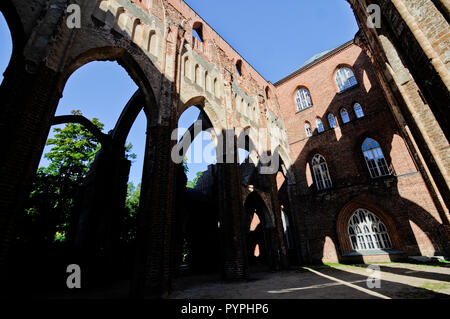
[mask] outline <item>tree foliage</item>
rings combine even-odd
[[[139,207],[141,184],[140,182],[136,187],[132,182],[129,182],[125,207],[126,213],[125,211],[124,217],[122,221],[121,241],[124,243],[130,243],[136,239],[136,220]]]
[[[74,206],[83,181],[97,153],[101,146],[94,135],[82,125],[77,123],[66,123],[63,128],[57,127],[53,129],[54,137],[48,139],[46,145],[51,147],[50,151],[43,156],[49,161],[48,167],[40,167],[35,176],[25,212],[25,229],[24,240],[50,244],[55,241],[64,242],[73,229],[75,223],[73,214]],[[105,126],[94,117],[91,122],[101,130]],[[83,115],[79,110],[71,111],[71,115]]]
[[[187,186],[189,188],[193,189],[197,186],[198,180],[202,177],[204,172],[197,172],[196,176],[192,181],[188,181]]]

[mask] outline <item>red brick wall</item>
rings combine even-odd
[[[296,220],[303,220],[297,226],[301,243],[302,255],[308,262],[333,261],[331,256],[342,259],[337,232],[337,219],[342,208],[353,199],[360,199],[377,206],[381,210],[393,218],[395,226],[392,231],[397,231],[401,244],[394,248],[400,249],[409,254],[424,254],[433,255],[443,248],[438,230],[441,220],[431,197],[389,109],[387,102],[374,74],[369,59],[357,45],[349,44],[309,67],[297,72],[276,84],[282,117],[286,126],[293,172],[296,180],[296,194],[289,213],[297,216]],[[373,180],[370,176],[362,155],[361,146],[366,137],[371,137],[379,142],[389,165],[393,170],[393,176]],[[319,192],[315,187],[309,163],[314,155],[318,153],[325,157],[333,184],[331,189]],[[353,68],[358,85],[339,94],[334,78],[335,73],[340,65]],[[309,88],[314,106],[297,113],[295,93],[299,87]],[[352,107],[356,102],[361,104],[365,114],[363,118],[357,119]],[[338,111],[344,106],[350,115],[350,123],[343,124]],[[333,129],[329,127],[327,115],[331,112],[336,116],[338,128]],[[326,132],[318,134],[316,127],[316,117],[321,118]],[[305,130],[305,122],[309,122],[314,130],[314,136],[307,138]],[[411,221],[419,227],[413,226]]]

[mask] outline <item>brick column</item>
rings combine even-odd
[[[140,206],[138,216],[137,243],[137,256],[131,294],[135,297],[149,296],[158,298],[168,293],[170,286],[171,237],[174,214],[175,184],[175,165],[171,159],[171,147],[173,143],[171,139],[171,126],[159,125],[147,127],[147,138],[141,189]]]
[[[9,279],[7,266],[9,249],[15,230],[17,219],[22,212],[31,187],[31,181],[37,169],[50,127],[51,123],[60,95],[56,85],[58,74],[43,66],[36,68],[34,73],[27,72],[24,64],[18,64],[3,82],[0,91],[0,98],[2,105],[0,112],[0,136],[2,148],[0,155],[0,287],[4,288],[3,282]]]
[[[127,192],[127,184],[131,162],[124,157],[123,147],[117,146],[115,152],[107,151],[103,148],[98,154],[84,182],[83,187],[74,212],[77,224],[75,226],[76,233],[74,244],[77,262],[88,275],[88,278],[83,277],[87,284],[96,283],[103,279],[109,281],[114,278],[114,273],[117,269],[117,251],[119,247],[120,235],[120,221],[124,211]]]
[[[277,248],[279,251],[279,260],[281,268],[285,269],[289,267],[286,244],[285,242],[283,225],[282,222],[280,202],[279,202],[277,185],[276,178],[276,174],[271,176],[272,184],[271,197],[273,212],[275,219],[276,234]]]
[[[219,144],[218,149],[224,149],[223,155],[218,158],[218,174],[217,178],[218,184],[219,218],[219,235],[223,265],[222,274],[224,279],[229,280],[241,280],[249,277],[247,252],[245,242],[245,233],[243,228],[244,210],[242,203],[242,197],[240,184],[241,178],[239,165],[237,158],[236,138],[234,134],[234,129],[229,131],[222,131],[223,145]],[[226,149],[227,141],[233,141],[234,138],[234,145],[229,144],[228,150]],[[227,155],[229,159],[227,164]]]

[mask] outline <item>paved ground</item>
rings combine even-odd
[[[379,288],[369,288],[367,282],[369,276],[376,277],[376,274],[369,270],[367,265],[352,266],[344,265],[336,265],[312,267],[305,267],[295,270],[273,273],[261,272],[255,273],[251,281],[236,283],[224,283],[212,277],[191,276],[178,279],[174,284],[174,288],[170,298],[179,299],[305,299],[372,299],[411,298],[415,299],[442,298],[450,298],[450,265],[436,266],[397,263],[375,264],[379,269]],[[373,277],[371,283],[375,284]]]
[[[177,279],[173,284],[173,290],[169,298],[174,299],[388,299],[393,298],[400,299],[417,299],[440,298],[450,299],[450,264],[442,264],[442,266],[434,266],[400,263],[374,264],[379,268],[380,288],[368,288],[367,281],[369,276],[374,274],[368,270],[367,265],[336,265],[307,267],[281,272],[252,271],[252,279],[246,282],[228,283],[220,281],[217,275],[207,276],[184,276]],[[64,290],[60,292],[33,294],[38,298],[55,298],[120,299],[129,297],[130,281],[121,281],[115,283],[108,288],[89,290]]]

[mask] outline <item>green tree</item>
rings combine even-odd
[[[199,179],[202,177],[204,172],[197,172],[196,176],[192,181],[188,181],[187,186],[189,188],[193,189],[195,188],[197,184]]]
[[[125,213],[122,222],[121,241],[124,243],[128,243],[132,241],[136,238],[136,220],[139,207],[140,194],[141,186],[140,182],[136,187],[132,182],[128,182],[128,189],[125,207]]]
[[[31,228],[27,231],[27,239],[35,241],[43,241],[49,243],[56,241],[64,242],[74,223],[72,213],[77,195],[84,179],[97,153],[101,146],[94,135],[82,125],[77,123],[68,123],[62,128],[57,127],[53,129],[54,137],[47,140],[47,145],[52,146],[50,151],[43,156],[49,160],[49,165],[38,169],[32,186],[25,218],[25,225]],[[105,126],[94,117],[91,122],[101,130]],[[76,115],[83,115],[79,110],[75,110],[70,113]]]

